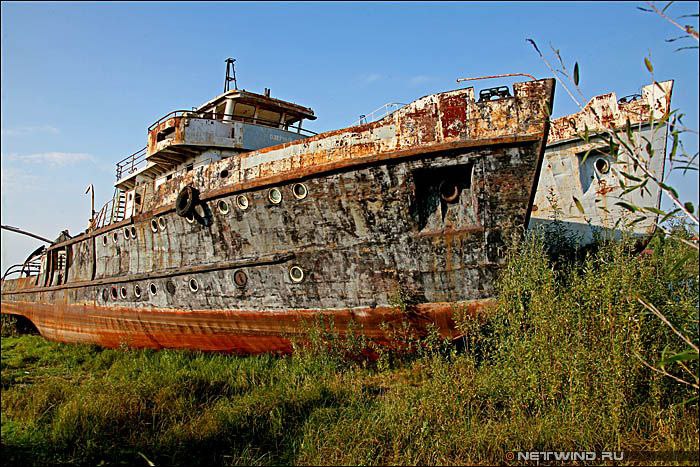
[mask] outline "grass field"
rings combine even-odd
[[[698,390],[645,367],[687,350],[687,343],[638,301],[638,297],[658,307],[678,331],[698,343],[698,254],[677,241],[655,237],[646,253],[638,254],[625,242],[610,243],[575,260],[551,260],[541,240],[534,236],[510,248],[508,266],[500,280],[497,310],[479,322],[458,316],[459,325],[467,334],[459,351],[433,334],[421,340],[407,340],[402,350],[379,350],[378,360],[351,358],[364,343],[316,330],[310,344],[288,357],[260,356],[246,358],[178,351],[105,350],[94,347],[51,343],[38,336],[12,336],[11,328],[3,331],[1,374],[2,392],[2,462],[25,465],[58,464],[104,465],[371,464],[504,464],[506,451],[577,450],[698,450]],[[665,372],[692,383],[698,381],[698,358],[665,362]]]

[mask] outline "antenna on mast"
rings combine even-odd
[[[228,57],[225,62],[226,64],[226,76],[224,86],[224,92],[229,91],[230,87],[230,82],[233,82],[234,88],[237,91],[237,83],[235,71],[235,59]]]

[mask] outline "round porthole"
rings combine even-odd
[[[219,174],[220,178],[227,178],[229,175],[229,171],[226,169],[222,169]]]
[[[280,204],[282,200],[282,194],[279,189],[275,188],[273,188],[269,190],[268,194],[268,198],[272,204]]]
[[[141,298],[141,289],[139,285],[135,285],[134,288],[134,294],[136,298]]]
[[[169,280],[166,283],[166,290],[172,295],[175,293],[176,289],[176,287],[173,281]]]
[[[129,240],[131,236],[130,233],[130,231],[128,227],[125,227],[123,231],[124,236],[126,240]]]
[[[197,292],[198,290],[198,284],[197,280],[193,278],[189,280],[189,287],[192,292]]]
[[[230,206],[228,202],[225,200],[219,200],[217,203],[217,207],[219,212],[224,215],[228,214],[230,210]]]
[[[150,283],[149,288],[150,293],[153,297],[154,296],[157,294],[157,287],[155,283]]]
[[[120,289],[120,296],[122,299],[126,299],[127,297],[127,291],[126,287],[122,286]]]
[[[233,277],[234,284],[239,288],[244,288],[247,284],[247,276],[244,271],[240,270],[238,270],[234,272]]]
[[[293,185],[292,189],[293,195],[294,193],[295,198],[300,200],[305,198],[307,196],[308,192],[307,187],[302,183],[297,183]]]
[[[104,302],[108,301],[109,297],[109,293],[107,288],[106,288],[102,290],[102,298]]]
[[[157,233],[158,231],[158,222],[155,218],[153,219],[152,219],[150,223],[151,229],[153,233]]]
[[[102,238],[102,240],[103,246],[107,246],[108,240],[107,235],[104,235]]]
[[[113,286],[112,286],[110,291],[112,299],[116,300],[118,296],[117,288]]]
[[[302,282],[304,278],[304,271],[298,266],[294,266],[289,269],[289,276],[292,281],[296,283]]]
[[[188,223],[193,224],[195,221],[194,215],[192,214],[190,214],[185,217],[185,218]]]
[[[441,199],[448,203],[453,203],[458,199],[459,195],[459,188],[457,184],[453,182],[447,181],[442,181],[439,186],[439,191]]]
[[[118,242],[118,232],[115,231],[112,236],[113,238],[113,242],[116,243]]]
[[[158,218],[158,226],[161,231],[162,231],[166,230],[167,224],[167,222],[165,218],[161,216],[161,217]]]
[[[130,230],[132,239],[136,239],[137,237],[137,232],[135,226],[131,226]]]
[[[610,166],[609,162],[605,159],[601,157],[602,158],[598,158],[595,162],[595,168],[599,173],[603,174],[607,174],[610,170]]]
[[[244,210],[248,209],[249,205],[249,203],[248,198],[244,195],[239,195],[235,197],[236,203],[236,204],[239,209]]]

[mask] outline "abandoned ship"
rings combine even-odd
[[[647,183],[643,189],[627,191],[627,187],[650,175],[663,181],[668,127],[665,116],[669,116],[673,81],[664,81],[642,87],[641,93],[618,99],[614,92],[594,97],[580,112],[552,120],[547,141],[547,146],[530,219],[530,227],[544,226],[545,233],[554,221],[574,240],[583,245],[591,243],[595,238],[614,237],[625,231],[642,238],[649,238],[656,228],[657,214],[651,211],[640,211],[633,214],[618,202],[636,206],[660,208],[661,190],[657,183]],[[620,146],[615,154],[610,153],[610,130],[614,130],[620,140],[613,139],[613,145]]]
[[[541,198],[543,181],[562,198],[577,194],[587,203],[589,190],[599,191],[606,172],[588,180],[587,164],[598,170],[603,155],[585,160],[580,153],[602,145],[598,140],[576,140],[577,121],[593,127],[585,110],[570,121],[549,123],[555,80],[547,79],[514,83],[512,87],[484,88],[477,97],[472,87],[425,96],[373,121],[317,135],[303,128],[303,121],[317,118],[312,109],[261,94],[225,87],[224,93],[195,109],[172,111],[148,127],[147,147],[118,162],[114,198],[95,213],[86,232],[71,238],[65,231],[55,242],[34,252],[25,263],[7,271],[2,282],[2,312],[29,320],[46,339],[118,347],[182,348],[249,353],[290,352],[292,339],[303,337],[313,319],[328,317],[340,333],[354,325],[374,341],[387,342],[387,326],[408,320],[419,334],[434,324],[444,337],[458,337],[451,315],[459,308],[475,313],[492,302],[496,276],[504,264],[504,243],[534,221],[551,219],[551,197]],[[663,84],[668,91],[663,97],[646,88],[642,97],[620,104],[613,96],[590,103],[603,114],[632,119],[646,129],[644,117],[667,111],[671,84]],[[607,220],[594,204],[586,204],[588,229]],[[547,136],[555,141],[544,158]]]
[[[433,322],[445,336],[455,332],[450,319],[456,306],[476,310],[494,295],[494,280],[503,263],[503,245],[507,238],[527,224],[545,146],[554,89],[553,79],[514,83],[511,94],[475,96],[473,87],[425,96],[377,121],[315,135],[304,130],[303,121],[316,118],[312,109],[263,95],[233,88],[195,109],[170,112],[148,127],[147,147],[117,163],[116,197],[97,213],[88,231],[74,237],[64,236],[37,255],[36,275],[2,281],[2,312],[24,316],[48,339],[116,346],[221,350],[245,353],[290,350],[290,338],[303,333],[309,320],[322,315],[331,317],[340,333],[353,321],[369,338],[383,339],[381,324],[409,318],[419,329]],[[396,295],[410,294],[410,312],[404,312],[391,303]]]

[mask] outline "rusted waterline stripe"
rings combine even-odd
[[[391,339],[382,325],[394,322],[410,321],[419,330],[427,331],[427,325],[434,324],[442,336],[455,339],[464,335],[456,326],[453,316],[460,309],[475,317],[488,312],[497,304],[494,297],[452,302],[433,302],[418,304],[405,312],[390,306],[325,309],[247,310],[218,309],[214,310],[189,310],[123,307],[108,307],[90,304],[51,304],[35,302],[2,302],[1,313],[21,315],[32,321],[45,338],[70,343],[91,343],[109,347],[117,347],[126,343],[131,347],[170,348],[193,348],[212,351],[240,351],[246,353],[257,353],[281,350],[291,351],[290,338],[305,336],[314,319],[320,317],[333,319],[335,330],[341,334],[360,331],[369,338],[387,342]]]

